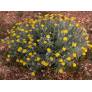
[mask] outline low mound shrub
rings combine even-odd
[[[78,63],[79,63],[78,59],[82,56],[85,56],[87,52],[88,46],[89,45],[88,36],[87,32],[83,26],[82,26],[77,22],[76,21],[75,17],[73,17],[69,18],[60,14],[47,14],[45,15],[39,15],[32,19],[24,19],[23,21],[19,22],[14,25],[9,33],[9,35],[8,40],[4,40],[1,42],[4,42],[9,45],[8,46],[9,49],[7,53],[7,60],[13,58],[17,61],[16,62],[28,67],[33,71],[32,74],[34,76],[36,72],[45,69],[49,67],[60,73],[61,73],[68,68],[77,68]]]

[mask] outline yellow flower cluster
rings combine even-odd
[[[24,60],[20,59],[21,60],[17,59],[16,62],[18,62],[24,65],[25,66],[27,64]]]
[[[85,56],[87,52],[87,48],[85,47],[81,47],[82,51],[82,55]]]
[[[77,43],[73,42],[72,45],[72,47],[76,47],[77,45]]]
[[[46,61],[42,61],[41,64],[45,66],[48,66],[49,63]]]

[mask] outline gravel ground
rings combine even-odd
[[[83,80],[92,79],[92,57],[91,59],[92,53],[89,52],[86,58],[81,62],[78,70],[73,72],[65,72],[62,74],[58,74],[54,73],[48,69],[46,72],[45,70],[43,74],[39,74],[37,76],[33,77],[31,75],[31,71],[13,62],[6,62],[3,56],[2,55],[2,51],[3,53],[6,49],[7,51],[7,46],[5,44],[1,44],[0,42],[0,79],[7,80],[26,80],[24,79],[28,80],[35,79],[33,80],[38,79],[48,79],[61,80],[61,79],[65,80],[69,79],[67,80],[77,79],[81,80],[81,79]],[[26,18],[31,17],[29,18],[35,17],[33,16],[39,12],[10,12],[6,11],[8,12],[0,12],[0,39],[3,38],[7,37],[7,31],[11,29],[12,25],[18,21],[24,19],[22,18]],[[73,16],[77,18],[77,21],[81,21],[80,22],[87,30],[90,36],[90,40],[92,40],[92,12],[75,12],[69,11],[71,12],[60,12],[59,13],[63,13],[65,15],[70,17]],[[47,12],[40,12],[44,14],[47,13],[49,13]],[[58,12],[48,12],[50,13],[58,13]],[[42,76],[43,75],[43,78]]]

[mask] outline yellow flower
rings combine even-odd
[[[33,51],[33,55],[36,55],[38,53],[34,52]]]
[[[85,50],[85,47],[81,47],[82,50]]]
[[[66,48],[64,47],[61,49],[64,51],[66,51]]]
[[[31,51],[29,54],[29,56],[32,56],[33,55]]]
[[[26,30],[23,29],[18,29],[23,32],[24,31]]]
[[[69,20],[69,18],[65,16],[64,18],[65,20]]]
[[[81,54],[84,56],[87,54],[84,52]]]
[[[67,34],[68,32],[68,30],[61,30],[61,33]]]
[[[18,62],[22,63],[25,61],[21,60]]]
[[[55,59],[52,57],[50,57],[50,60],[53,61]]]
[[[50,35],[46,35],[46,38],[49,39],[50,37]]]
[[[73,57],[75,57],[76,59],[77,55],[76,53],[75,53],[73,53]]]
[[[69,25],[70,26],[72,26],[71,22]]]
[[[22,53],[26,53],[27,51],[27,49],[23,49]]]
[[[25,40],[23,40],[23,43],[27,43],[27,41]]]
[[[86,47],[84,51],[87,52],[87,48]]]
[[[23,39],[23,41],[26,41],[26,39]]]
[[[73,67],[75,68],[77,66],[76,63],[73,63]]]
[[[30,39],[28,40],[33,41],[33,38],[31,37],[28,38]]]
[[[28,45],[28,48],[32,48],[32,45]]]
[[[33,43],[31,42],[30,40],[28,43],[29,45]]]
[[[18,25],[22,24],[22,22],[18,22],[18,23],[15,24]]]
[[[4,42],[4,39],[1,39],[1,42]]]
[[[48,42],[46,41],[42,42],[45,44]]]
[[[80,26],[77,22],[76,27],[80,27]]]
[[[59,60],[60,63],[64,61],[63,60],[61,57]]]
[[[22,51],[22,47],[19,47],[18,50],[18,52],[21,52]]]
[[[71,21],[77,20],[76,19],[76,17],[71,17]]]
[[[47,52],[50,53],[51,53],[51,49],[49,48],[47,48]]]
[[[86,36],[88,34],[86,33],[82,33],[83,36]]]
[[[32,72],[31,75],[34,76],[35,76],[35,72]]]
[[[80,48],[84,51],[82,52],[87,52],[87,48],[84,47]]]
[[[64,72],[62,68],[60,68],[59,71],[59,73],[63,73]]]
[[[57,57],[61,56],[59,55],[61,54],[57,52],[55,55]]]
[[[48,66],[50,64],[48,62],[44,61],[42,61],[41,64],[45,66]]]
[[[60,21],[64,20],[62,19],[61,17]]]
[[[44,24],[41,24],[42,29],[44,26]]]
[[[35,27],[35,25],[33,23],[32,26],[33,30]]]
[[[10,41],[5,42],[8,44],[10,44]]]
[[[17,35],[16,38],[20,38],[20,35]]]
[[[33,24],[36,24],[37,22],[37,20],[35,20],[34,19]]]
[[[60,63],[64,66],[65,66],[65,62]]]
[[[26,36],[31,37],[31,35],[29,34]]]
[[[26,39],[23,39],[23,43],[27,43]]]
[[[11,43],[14,43],[14,40],[11,40]]]
[[[35,46],[37,46],[37,44],[35,43],[32,44]]]
[[[72,45],[72,47],[76,47],[77,45],[77,43],[73,42]]]
[[[38,57],[37,56],[36,61],[40,61],[40,59],[42,58]]]
[[[25,59],[28,61],[30,61],[30,58],[28,57]]]
[[[69,57],[65,58],[69,61],[71,61],[71,57]]]
[[[27,63],[26,62],[22,62],[22,63],[24,67]]]
[[[64,37],[63,40],[64,41],[66,42],[68,39],[67,37]]]
[[[13,37],[17,35],[15,34],[14,32],[12,35]]]
[[[20,42],[20,39],[17,39],[16,42]]]
[[[41,40],[39,39],[36,41],[39,42]]]
[[[25,30],[25,33],[28,33],[28,30]]]

